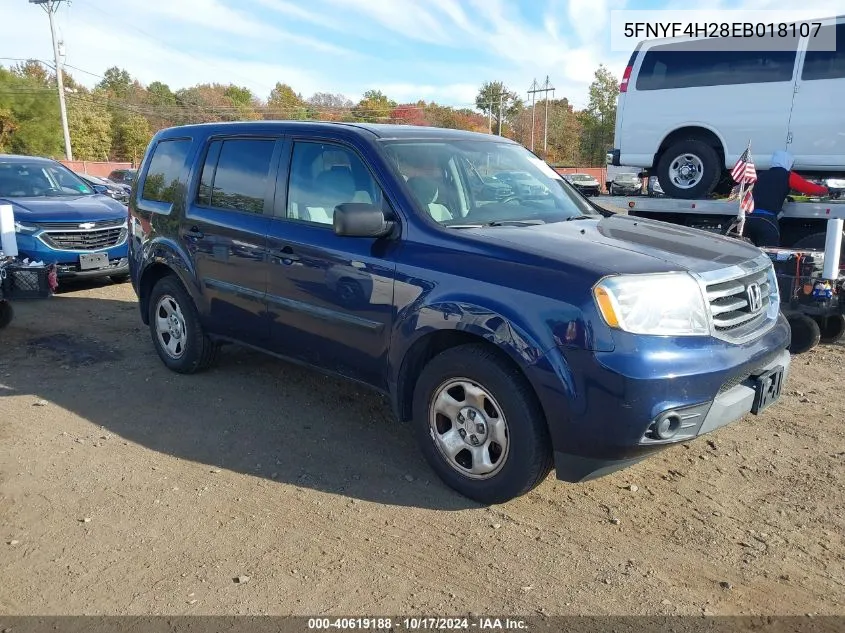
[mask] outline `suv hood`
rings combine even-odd
[[[98,195],[70,196],[59,198],[0,198],[0,204],[10,204],[13,208],[15,219],[22,222],[84,222],[119,219],[128,217],[128,209],[109,196],[97,194]]]
[[[495,242],[512,249],[552,259],[565,264],[588,265],[600,275],[617,273],[630,274],[681,271],[704,273],[742,264],[760,258],[762,253],[758,248],[742,241],[676,225],[624,215],[614,215],[606,218],[559,222],[543,225],[519,227],[495,227],[466,230],[482,241]]]

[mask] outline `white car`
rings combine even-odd
[[[632,166],[654,170],[667,196],[688,199],[703,198],[713,191],[725,170],[731,169],[749,144],[756,169],[768,169],[772,152],[785,149],[795,157],[794,169],[805,174],[826,177],[845,172],[845,16],[818,20],[820,28],[807,23],[809,37],[776,37],[762,45],[753,39],[744,44],[728,38],[675,38],[640,42],[633,53],[624,74],[618,99],[614,147],[608,154],[608,164]]]

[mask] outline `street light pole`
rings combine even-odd
[[[67,115],[64,88],[63,77],[58,45],[56,38],[54,20],[53,16],[62,0],[29,0],[30,3],[40,5],[48,15],[50,27],[56,73],[57,85],[59,96],[60,111],[64,140],[66,157],[69,161],[73,160]]]

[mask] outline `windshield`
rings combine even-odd
[[[0,196],[22,198],[91,195],[96,192],[71,171],[60,164],[31,162],[27,161],[0,162]]]
[[[624,173],[626,174],[621,174],[617,176],[616,180],[621,181],[628,181],[633,182],[639,180],[636,174],[630,173]]]
[[[585,216],[599,217],[590,205],[570,189],[559,174],[531,152],[517,144],[486,141],[384,141],[384,149],[399,175],[405,180],[420,209],[445,226],[487,225],[501,223],[542,223],[557,222]]]
[[[571,176],[572,180],[579,181],[589,181],[594,179],[590,176],[585,174],[575,174]]]

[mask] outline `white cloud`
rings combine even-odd
[[[400,103],[415,102],[419,100],[443,102],[469,107],[474,103],[479,86],[471,83],[461,83],[442,85],[424,85],[408,83],[388,83],[377,85],[376,89],[381,91],[392,99]]]

